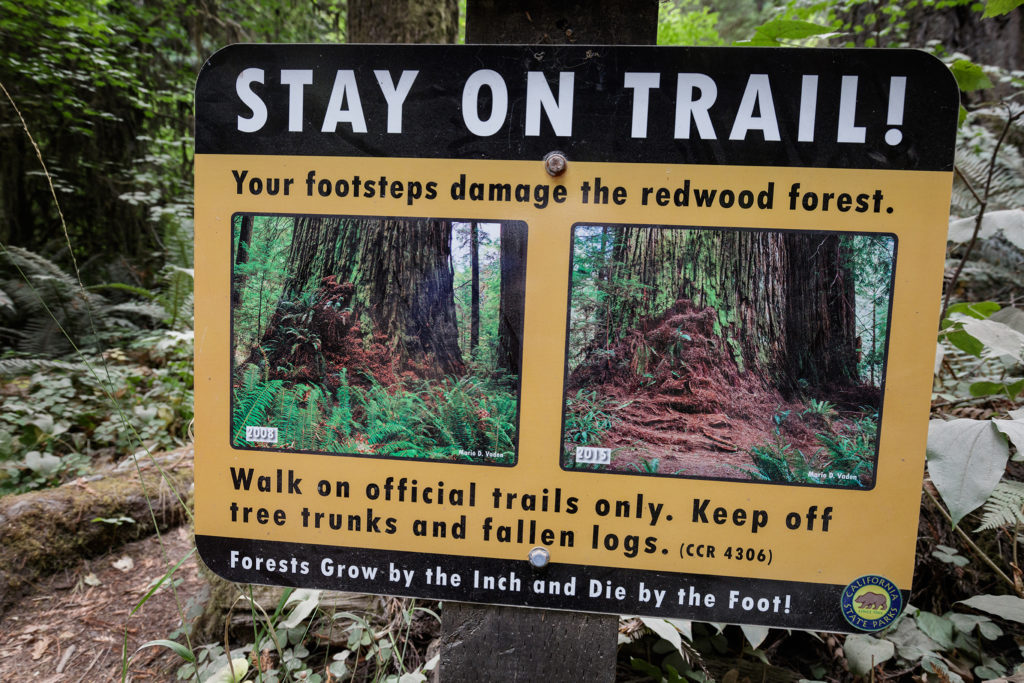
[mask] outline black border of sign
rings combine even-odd
[[[841,600],[845,585],[720,576],[681,572],[665,572],[552,562],[542,569],[535,569],[527,561],[286,542],[196,535],[196,544],[204,563],[219,576],[234,582],[414,597],[421,599],[507,605],[521,607],[617,614],[635,614],[718,623],[737,623],[806,630],[857,633],[842,615]],[[523,589],[517,592],[490,590],[472,586],[473,571],[492,576],[518,577]],[[532,593],[529,587],[534,580],[553,581],[562,585],[576,577],[576,597]],[[426,584],[421,580],[426,570],[440,568],[448,575],[458,573],[465,582],[459,586]],[[242,557],[271,559],[288,567],[286,572],[241,567]],[[414,586],[388,580],[390,567],[415,571],[419,580]],[[641,581],[646,588],[666,591],[662,606],[638,599]],[[344,565],[343,577],[325,576],[320,568],[325,564],[333,570]],[[624,586],[626,596],[618,600],[605,592],[609,587]],[[591,597],[588,593],[593,580],[602,587],[602,595]],[[744,597],[754,599],[753,609],[742,609]],[[367,579],[361,568],[377,568],[373,578]],[[359,568],[357,578],[346,575],[351,565]],[[730,595],[735,590],[739,598],[730,609]],[[698,605],[690,605],[694,593],[702,596]],[[708,594],[715,596],[714,606],[706,606]],[[909,598],[909,590],[901,591],[904,605]],[[764,606],[767,599],[768,610],[757,610],[758,600]],[[235,567],[231,567],[232,554],[237,552]],[[681,590],[684,596],[684,605],[678,605]],[[291,572],[293,558],[298,572]],[[301,573],[303,561],[307,564],[305,573]]]

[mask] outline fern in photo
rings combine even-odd
[[[745,472],[754,480],[781,483],[817,483],[810,475],[809,466],[806,458],[801,451],[794,449],[788,444],[782,444],[770,443],[765,445],[752,447],[749,452],[754,468]]]
[[[243,369],[241,385],[233,391],[232,426],[232,445],[243,447],[252,445],[245,440],[246,426],[271,426],[269,417],[271,408],[275,405],[275,399],[281,392],[283,382],[279,380],[262,381],[258,367],[250,364]]]
[[[356,397],[362,412],[367,442],[376,453],[414,457],[429,449],[429,440],[425,438],[422,416],[424,412],[423,402],[418,395],[410,391],[401,382],[394,387],[394,394],[375,381],[370,387],[358,393]]]
[[[481,424],[488,414],[481,404],[479,393],[475,384],[470,379],[463,379],[456,382],[445,380],[441,387],[431,418],[431,423],[437,432],[439,445],[452,447],[463,450],[482,450],[488,446]]]
[[[321,401],[322,393],[318,386],[299,383],[278,393],[277,410],[277,418],[279,429],[279,443],[284,447],[297,450],[319,450],[323,442],[323,432],[321,428]]]

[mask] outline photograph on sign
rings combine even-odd
[[[563,465],[569,469],[864,489],[874,487],[896,250],[896,235],[806,231],[715,229],[637,225],[574,226],[567,343]]]
[[[231,444],[235,448],[436,460],[508,466],[516,461],[526,225],[521,222],[461,222],[448,220],[310,215],[235,215],[232,220],[232,379]]]

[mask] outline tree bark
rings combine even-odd
[[[471,297],[470,354],[471,358],[475,358],[479,344],[480,318],[479,255],[479,236],[477,223],[473,221],[470,225],[471,278]]]
[[[348,0],[347,37],[349,43],[454,43],[458,36],[459,20],[457,0]]]
[[[239,233],[239,238],[234,263],[236,267],[246,264],[249,259],[249,251],[251,243],[253,224],[253,216],[245,214],[242,218]],[[232,304],[233,308],[241,305],[242,293],[247,279],[246,275],[233,270]]]
[[[371,332],[385,335],[390,349],[398,361],[415,363],[427,374],[455,374],[463,372],[464,364],[458,344],[458,330],[454,299],[454,272],[451,260],[451,222],[433,219],[419,220],[368,219],[344,221],[332,259],[337,282],[351,281],[356,287],[352,306],[354,319],[369,318],[375,327]]]
[[[521,348],[522,342],[521,335],[524,323],[525,284],[527,236],[526,225],[514,222],[501,223],[500,234],[500,278],[499,301],[498,343],[496,363],[499,371],[508,374],[518,375],[520,371]]]
[[[688,299],[699,309],[710,307],[715,311],[714,331],[742,371],[752,371],[783,392],[795,391],[800,384],[819,386],[849,384],[857,381],[856,334],[854,281],[839,236],[821,233],[787,233],[758,231],[673,229],[638,226],[614,228],[609,280],[604,282],[610,302],[602,320],[596,320],[593,348],[609,348],[635,328],[660,315],[678,299]]]

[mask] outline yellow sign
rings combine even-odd
[[[238,46],[212,57],[197,88],[196,225],[196,534],[203,560],[230,580],[578,610],[634,613],[827,630],[865,629],[844,613],[877,618],[870,588],[842,598],[857,577],[883,577],[898,599],[911,585],[932,363],[944,250],[956,94],[940,66],[910,51],[880,61],[869,52],[668,50],[651,48],[555,48],[519,73],[509,66],[526,48],[376,48],[367,55],[346,47],[280,46]],[[603,106],[582,108],[594,83],[606,84]],[[543,159],[548,151],[568,160],[563,171]],[[467,66],[441,74],[440,61]]]

